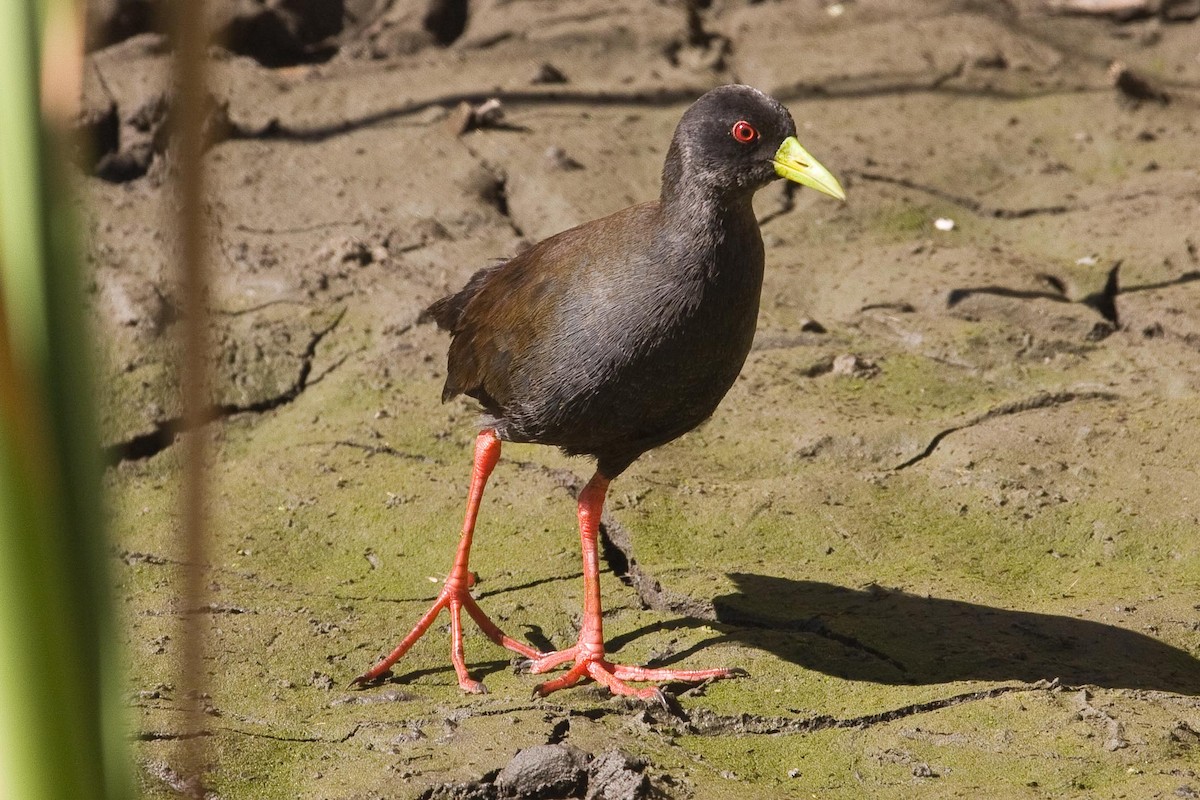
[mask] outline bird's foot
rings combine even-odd
[[[674,670],[615,664],[604,658],[603,650],[578,645],[541,656],[526,663],[528,671],[535,674],[542,673],[571,660],[576,663],[563,675],[538,685],[534,690],[535,694],[544,697],[555,691],[573,686],[584,680],[591,679],[603,685],[616,695],[631,696],[665,705],[663,693],[657,686],[640,688],[630,687],[626,681],[697,683],[710,680],[742,676],[746,674],[742,669]]]
[[[405,638],[389,655],[382,659],[366,672],[354,679],[350,685],[366,685],[380,678],[397,662],[426,631],[444,607],[449,610],[451,626],[451,660],[455,670],[460,688],[466,693],[481,694],[487,691],[485,685],[469,676],[465,663],[461,614],[464,609],[487,636],[494,642],[527,658],[536,659],[542,655],[535,649],[506,635],[483,611],[469,593],[469,588],[475,581],[470,573],[459,576],[452,574],[446,581],[437,599]]]

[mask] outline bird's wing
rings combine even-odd
[[[655,202],[629,208],[552,236],[502,264],[479,271],[460,292],[432,305],[428,312],[453,334],[443,399],[462,393],[478,399],[490,413],[500,416],[514,394],[514,383],[537,377],[523,374],[544,361],[545,350],[566,334],[571,325],[572,293],[587,292],[635,260],[633,251],[644,249],[643,242],[631,242],[627,230],[638,228],[639,218],[658,209]]]

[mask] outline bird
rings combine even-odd
[[[450,618],[450,658],[463,692],[485,693],[484,683],[471,678],[465,660],[461,619],[463,610],[493,642],[519,654],[527,671],[538,675],[569,663],[567,672],[534,687],[540,697],[591,679],[615,694],[662,701],[661,688],[629,683],[698,682],[744,674],[740,669],[671,670],[613,663],[606,657],[601,614],[598,544],[599,525],[609,484],[645,452],[678,438],[709,418],[738,376],[754,339],[764,270],[765,250],[751,200],[756,192],[781,177],[844,201],[845,193],[837,179],[799,144],[794,119],[781,103],[756,88],[733,84],[706,91],[682,114],[665,157],[660,197],[552,235],[513,257],[477,271],[460,291],[437,300],[422,313],[451,335],[442,401],[464,394],[482,406],[465,517],[454,562],[435,602],[393,651],[352,682],[364,686],[384,677],[446,608]],[[539,443],[594,459],[597,468],[576,499],[583,562],[584,610],[576,644],[544,653],[503,633],[471,595],[470,549],[485,485],[500,456],[502,442]]]

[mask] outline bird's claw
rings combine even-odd
[[[350,681],[346,688],[348,689],[357,688],[361,689],[382,683],[384,679],[392,676],[392,673],[389,669],[377,675],[372,676],[369,672],[361,674]]]
[[[642,699],[648,704],[656,704],[666,712],[678,716],[682,716],[682,710],[674,697],[658,687],[654,687],[653,692]]]
[[[468,679],[459,680],[460,689],[466,693],[481,695],[488,694],[488,688],[481,682]]]

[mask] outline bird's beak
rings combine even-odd
[[[776,153],[772,162],[778,175],[844,201],[847,197],[839,182],[829,171],[807,152],[795,137],[788,137],[783,142]]]

